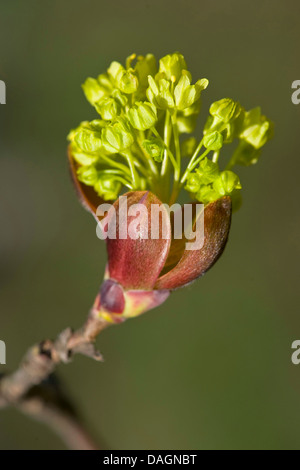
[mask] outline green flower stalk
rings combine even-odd
[[[82,87],[86,97],[95,110],[95,119],[89,122],[84,121],[69,133],[69,160],[74,183],[81,200],[97,219],[96,207],[104,201],[114,202],[115,210],[119,211],[119,197],[125,193],[131,205],[142,203],[148,211],[151,204],[176,203],[181,192],[187,193],[192,200],[204,204],[204,244],[202,248],[189,253],[174,237],[171,218],[163,212],[170,235],[169,240],[107,240],[109,260],[105,280],[94,306],[104,318],[114,321],[136,315],[157,305],[166,299],[170,291],[191,282],[206,272],[216,261],[224,249],[228,236],[232,210],[240,208],[242,183],[235,170],[239,165],[248,166],[258,162],[262,148],[273,135],[273,123],[263,115],[259,107],[247,111],[240,103],[230,98],[223,98],[212,103],[201,136],[192,136],[201,108],[201,97],[209,83],[205,77],[194,82],[182,54],[174,53],[160,59],[158,65],[153,54],[137,57],[134,53],[126,59],[125,66],[114,60],[105,73],[95,78],[88,78]],[[232,148],[231,157],[225,149],[229,144]]]

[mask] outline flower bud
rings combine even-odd
[[[92,130],[93,129],[84,128],[78,132],[75,136],[75,141],[78,146],[84,151],[89,152],[96,152],[102,147],[101,134],[100,132]]]
[[[88,166],[91,165],[97,161],[99,157],[97,154],[90,153],[82,151],[74,141],[70,145],[71,152],[74,159],[77,163],[84,166]]]
[[[113,86],[107,74],[100,74],[97,79],[92,78],[88,77],[82,86],[83,91],[88,101],[93,105],[104,97],[109,95],[113,90]]]
[[[126,70],[120,63],[113,61],[108,70],[108,74],[115,84],[123,93],[130,94],[134,93],[138,87],[138,79],[136,75],[132,69]]]
[[[225,123],[227,123],[233,120],[239,115],[241,111],[241,107],[239,103],[235,102],[231,99],[229,98],[225,98],[213,103],[210,108],[210,114],[215,117],[217,118]]]
[[[205,184],[212,183],[219,175],[219,169],[218,164],[205,157],[200,163],[197,169],[196,170],[197,175],[201,178],[201,184]]]
[[[230,171],[225,171],[221,172],[218,178],[214,181],[213,186],[214,190],[221,196],[229,195],[236,189],[241,189],[242,187],[239,178],[234,172]]]
[[[128,318],[136,317],[142,313],[158,306],[166,300],[170,293],[168,290],[126,290],[117,281],[110,279],[106,279],[101,286],[100,292],[94,303],[93,310],[99,316],[112,323],[119,323]]]
[[[125,302],[124,291],[120,284],[110,279],[106,279],[103,283],[100,290],[100,297],[101,307],[105,312],[117,314],[122,314],[124,310],[125,306]]]
[[[114,175],[101,171],[103,172],[98,172],[97,179],[94,185],[94,188],[97,194],[105,200],[105,201],[114,200],[117,198],[121,190],[122,185],[119,181],[115,179]]]
[[[101,116],[104,120],[113,120],[116,116],[120,114],[120,106],[117,102],[117,101],[112,98],[105,97],[97,103],[95,105],[97,111]]]
[[[201,184],[201,179],[199,175],[195,173],[190,173],[188,176],[186,186],[185,184],[185,189],[189,192],[193,193],[197,193],[199,191]]]
[[[128,118],[132,126],[136,129],[144,131],[144,130],[149,129],[154,126],[157,120],[157,114],[155,106],[153,104],[146,102],[137,102],[133,107],[129,109],[128,114]]]
[[[204,204],[212,203],[213,202],[219,199],[220,196],[218,192],[216,192],[210,184],[205,184],[207,185],[201,185],[196,197],[200,201]]]
[[[93,105],[98,101],[104,97],[106,93],[104,89],[100,85],[97,79],[92,78],[88,77],[84,83],[83,82],[82,88],[86,97],[89,102]]]
[[[216,131],[222,133],[223,139],[223,143],[228,143],[232,142],[234,138],[238,137],[241,129],[241,125],[243,121],[244,117],[244,110],[239,104],[228,98],[225,98],[212,104],[210,108],[210,115],[207,120],[204,129],[204,135]]]
[[[152,137],[152,138],[144,140],[142,144],[148,155],[156,161],[161,162],[163,158],[163,155],[164,147],[159,139]]]
[[[190,173],[187,179],[187,183],[185,189],[192,193],[196,194],[196,198],[203,203],[207,203],[216,200],[221,196],[212,188],[211,184],[218,178],[219,174],[219,169],[218,164],[213,162],[205,157],[200,163],[198,167],[194,173]]]
[[[203,144],[205,148],[209,150],[216,151],[221,149],[223,145],[223,137],[221,133],[217,131],[215,131],[205,135],[203,139]]]
[[[103,129],[102,134],[102,138],[103,146],[106,151],[110,153],[117,153],[131,146],[134,140],[128,124],[124,118],[119,118],[116,122],[110,125]]]
[[[172,54],[167,55],[160,59],[159,64],[159,73],[164,74],[169,81],[173,77],[175,77],[176,81],[181,77],[182,71],[187,69],[187,65],[184,58],[182,54],[176,52]]]
[[[92,165],[88,166],[80,166],[77,171],[78,180],[83,183],[89,186],[94,186],[98,179],[98,173],[96,168]]]

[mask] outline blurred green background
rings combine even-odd
[[[229,243],[220,261],[204,278],[187,288],[173,293],[165,305],[121,326],[107,329],[96,342],[107,360],[102,365],[80,356],[69,366],[60,366],[58,372],[95,438],[109,449],[300,449],[300,368],[291,364],[291,342],[300,337],[299,292],[299,127],[300,107],[291,103],[291,82],[300,78],[299,44],[300,36],[299,20],[300,6],[298,0],[214,1],[207,2],[194,0],[74,1],[0,0],[0,77],[7,85],[7,104],[0,107],[1,150],[0,155],[0,276],[1,280],[0,319],[0,338],[7,344],[7,366],[0,366],[0,371],[15,369],[27,347],[39,340],[53,336],[64,327],[82,325],[100,284],[106,260],[105,246],[96,237],[94,220],[77,202],[69,177],[66,160],[66,135],[80,120],[93,118],[94,112],[84,98],[80,85],[87,76],[95,76],[106,69],[113,59],[122,61],[131,53],[155,53],[158,57],[177,50],[184,54],[194,78],[207,77],[211,84],[203,96],[202,123],[212,101],[228,96],[239,100],[247,109],[259,105],[276,126],[276,137],[268,144],[258,165],[240,171],[244,200],[243,208],[234,216]],[[0,449],[61,449],[65,446],[49,429],[8,408],[0,413]]]

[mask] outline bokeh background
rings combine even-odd
[[[291,364],[291,342],[300,338],[299,285],[299,131],[300,106],[291,103],[291,83],[300,77],[299,47],[300,37],[299,19],[300,5],[297,0],[214,1],[179,0],[79,1],[0,0],[0,77],[7,85],[7,105],[0,105],[0,270],[1,288],[0,311],[0,338],[7,344],[7,366],[0,366],[0,372],[15,369],[28,346],[42,339],[53,336],[66,326],[79,326],[84,320],[101,281],[106,259],[105,247],[96,237],[94,220],[77,202],[69,177],[66,160],[66,134],[80,121],[95,116],[79,87],[87,76],[95,76],[106,69],[113,59],[122,61],[131,53],[155,53],[158,57],[177,50],[184,54],[194,78],[207,77],[211,84],[203,96],[202,123],[206,117],[210,102],[228,96],[239,100],[247,109],[259,105],[276,126],[275,138],[264,150],[258,165],[240,170],[244,199],[243,207],[234,217],[229,243],[220,261],[205,277],[188,288],[175,292],[163,306],[121,326],[107,329],[96,342],[107,359],[102,365],[80,356],[69,366],[60,366],[58,372],[94,437],[109,449],[300,449],[300,368]],[[45,426],[30,420],[11,408],[0,413],[0,449],[62,449],[65,445]]]

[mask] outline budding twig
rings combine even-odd
[[[92,309],[85,324],[74,333],[70,327],[62,331],[57,337],[55,341],[46,340],[31,347],[23,359],[18,369],[14,372],[3,376],[0,380],[0,408],[12,405],[21,411],[37,420],[45,423],[59,435],[70,449],[91,450],[97,448],[93,441],[80,422],[73,408],[56,386],[49,395],[48,387],[44,383],[54,371],[57,365],[62,362],[67,364],[72,359],[73,355],[79,353],[90,357],[101,362],[102,357],[95,347],[94,342],[98,334],[104,329],[111,324],[98,316],[96,311]]]

